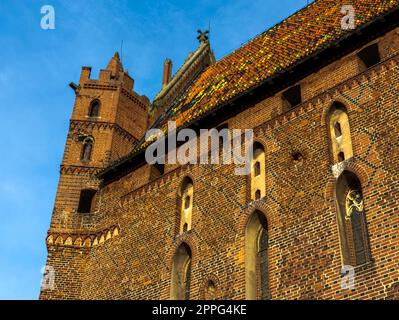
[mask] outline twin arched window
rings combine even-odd
[[[341,249],[343,264],[354,266],[360,265],[370,260],[370,252],[368,240],[368,236],[362,188],[358,177],[353,173],[348,171],[344,171],[337,180],[335,190],[335,197]],[[336,164],[353,157],[353,152],[349,120],[347,109],[342,103],[334,102],[328,114],[328,122],[330,138],[330,145],[333,163]]]

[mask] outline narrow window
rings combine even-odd
[[[83,143],[81,155],[81,161],[90,161],[91,159],[93,144],[93,140],[90,138],[86,138]]]
[[[284,110],[288,110],[302,103],[301,88],[300,84],[299,84],[290,88],[284,92],[283,92],[282,96],[284,103]]]
[[[179,190],[178,195],[178,212],[177,216],[178,216],[176,223],[177,228],[176,233],[181,234],[191,229],[192,214],[193,200],[193,184],[192,180],[188,177],[184,178]]]
[[[89,110],[89,117],[97,117],[99,116],[99,112],[100,104],[98,100],[94,100],[91,104]]]
[[[334,164],[341,162],[352,157],[353,155],[352,143],[349,120],[348,114],[345,106],[338,102],[334,102],[330,109],[328,116],[329,128],[330,143],[331,153],[333,156],[333,160],[332,158]]]
[[[338,223],[341,242],[341,250],[344,264],[355,266],[363,264],[370,260],[370,256],[366,218],[362,189],[360,182],[356,175],[348,171],[344,171],[337,181],[336,188],[336,199],[338,214]]]
[[[357,54],[360,59],[363,63],[366,68],[369,68],[381,62],[381,60],[378,45],[379,44],[375,43],[363,49]]]
[[[246,227],[245,240],[245,270],[246,292],[246,299],[250,300],[263,299],[270,299],[268,263],[268,228],[266,219],[263,213],[256,210],[250,218]]]
[[[91,213],[92,207],[93,198],[94,198],[96,191],[91,189],[83,189],[85,190],[81,190],[78,208],[78,213]]]
[[[190,294],[191,270],[191,263],[192,257],[190,248],[187,244],[183,243],[178,248],[174,256],[172,264],[171,295],[171,300],[189,300]]]
[[[260,143],[256,142],[253,146],[253,152],[252,169],[250,179],[250,200],[259,199],[265,195],[265,179],[266,179],[264,170],[265,164],[265,154],[264,147]]]

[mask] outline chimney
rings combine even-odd
[[[170,81],[172,77],[172,62],[170,59],[166,59],[164,63],[163,78],[162,83],[162,87],[165,87]]]

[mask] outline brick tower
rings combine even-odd
[[[48,272],[59,269],[60,257],[68,256],[69,263],[74,265],[74,275],[66,274],[64,280],[77,275],[84,265],[84,244],[79,244],[68,249],[62,249],[54,244],[61,242],[84,241],[84,236],[91,232],[95,215],[88,214],[96,211],[94,199],[99,186],[99,181],[96,177],[97,173],[111,163],[131,151],[135,142],[144,134],[147,128],[148,111],[150,103],[147,97],[138,95],[133,89],[134,81],[123,68],[118,53],[114,53],[105,70],[100,70],[99,79],[90,79],[91,67],[83,67],[78,85],[74,83],[69,84],[76,94],[75,101],[61,167],[59,181],[47,243],[49,253],[46,267]],[[64,282],[57,274],[57,284]],[[78,295],[78,288],[69,288]],[[83,235],[77,239],[75,235]],[[76,247],[82,248],[76,251]],[[42,292],[41,296],[47,294]]]

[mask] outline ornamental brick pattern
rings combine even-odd
[[[135,130],[143,131],[144,126],[130,125],[110,116],[103,120],[106,124],[79,123],[86,113],[78,111],[80,103],[87,107],[93,97],[90,93],[82,102],[77,98],[67,142],[52,222],[46,241],[48,249],[47,264],[55,269],[55,288],[41,290],[40,299],[170,299],[173,256],[183,242],[191,248],[191,269],[190,299],[208,298],[206,287],[210,279],[215,286],[212,294],[218,299],[245,299],[245,230],[251,216],[256,209],[266,217],[268,228],[268,269],[271,299],[398,299],[399,275],[399,217],[398,213],[399,121],[399,29],[397,28],[368,41],[367,45],[377,42],[382,62],[368,69],[362,67],[357,54],[362,46],[300,80],[303,102],[289,110],[284,110],[282,98],[283,89],[265,98],[250,100],[241,110],[227,120],[230,129],[254,128],[255,140],[263,145],[265,150],[265,197],[251,202],[249,177],[234,175],[234,165],[166,165],[163,176],[150,180],[150,165],[142,163],[110,182],[100,181],[96,173],[108,166],[113,159],[132,150],[132,143],[140,138]],[[344,170],[355,173],[362,185],[371,257],[371,261],[355,268],[355,289],[341,289],[342,258],[335,200],[336,177]],[[328,124],[328,112],[335,100],[345,105],[349,118],[354,157],[346,160],[334,172]],[[191,230],[180,235],[176,232],[181,208],[178,195],[181,184],[187,175],[192,180],[194,189]],[[72,139],[78,127],[96,138],[92,161],[85,166],[79,165],[77,143]],[[92,214],[82,215],[75,212],[80,190],[89,185],[98,190],[93,202],[94,208]],[[103,83],[96,94],[112,100],[113,91]],[[136,111],[134,123],[147,123],[145,114]],[[111,109],[118,113],[122,103],[113,103]],[[304,158],[300,161],[294,160],[293,155],[299,152]],[[143,110],[141,103],[132,103],[132,107]],[[134,98],[141,102],[146,100],[134,93]],[[104,110],[108,102],[100,101]]]

